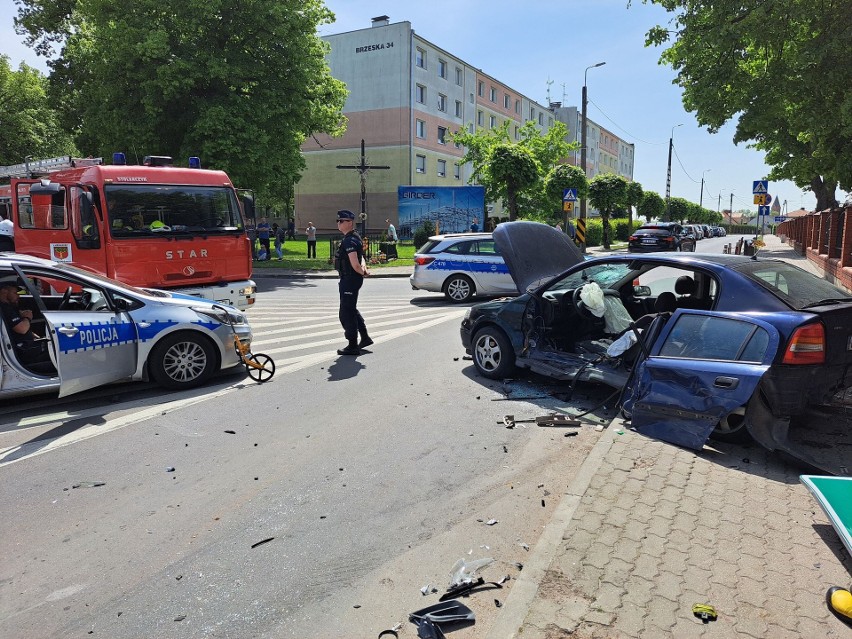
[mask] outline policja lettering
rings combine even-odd
[[[114,327],[107,326],[105,327],[96,327],[80,330],[80,340],[81,346],[88,346],[104,344],[118,341],[118,330]]]

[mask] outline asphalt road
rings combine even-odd
[[[224,376],[191,393],[165,393],[144,385],[115,386],[68,401],[38,400],[3,406],[0,434],[4,558],[0,575],[0,634],[4,637],[292,637],[371,636],[406,619],[409,612],[437,601],[438,593],[420,594],[427,584],[443,593],[455,561],[492,557],[496,562],[481,572],[488,581],[516,575],[577,467],[599,436],[591,420],[577,437],[564,438],[564,430],[531,427],[508,430],[498,423],[506,413],[527,418],[567,406],[555,398],[505,402],[506,394],[545,397],[551,388],[521,382],[506,384],[479,379],[461,349],[457,327],[465,308],[447,305],[441,296],[411,292],[406,279],[372,280],[363,289],[361,307],[376,344],[359,359],[337,357],[343,339],[336,319],[336,281],[264,279],[258,305],[251,311],[257,350],[272,354],[279,367],[273,380],[260,386],[239,375]],[[511,583],[472,597],[478,622],[457,636],[484,637]],[[580,394],[572,410],[592,406],[600,397]],[[598,410],[599,421],[608,421],[613,413]]]

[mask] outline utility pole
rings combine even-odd
[[[718,196],[717,209],[717,213],[720,213],[721,207],[721,191]]]
[[[704,184],[705,182],[704,177],[705,173],[710,171],[712,169],[707,169],[702,172],[701,185],[700,197],[699,206],[701,208],[703,208],[703,198]]]
[[[600,62],[586,68],[584,72],[584,83],[582,89],[582,97],[581,108],[582,114],[581,121],[581,158],[580,163],[586,177],[588,177],[588,173],[586,165],[587,153],[587,73],[589,69],[603,66],[607,62]],[[580,208],[580,217],[583,221],[581,226],[585,227],[586,211],[586,197],[581,197]],[[585,237],[579,244],[580,251],[585,253]]]
[[[732,225],[733,223],[733,199],[734,195],[732,192],[730,195],[729,216],[729,218]]]
[[[673,135],[674,129],[683,125],[682,123],[672,127],[668,152],[667,170],[666,191],[666,220],[669,221],[670,209],[670,198],[671,176],[671,170],[673,146]]]

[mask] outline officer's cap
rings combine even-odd
[[[337,221],[344,220],[354,220],[355,218],[354,213],[348,210],[339,210],[337,213]]]

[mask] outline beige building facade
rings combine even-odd
[[[359,170],[337,168],[361,164],[361,143],[364,139],[366,166],[385,167],[366,170],[366,232],[375,234],[386,228],[386,218],[397,224],[397,194],[399,186],[466,186],[471,174],[471,167],[460,163],[465,151],[451,141],[452,132],[496,128],[509,120],[509,133],[517,139],[520,126],[531,119],[543,134],[559,119],[568,124],[571,139],[579,139],[577,108],[550,108],[538,103],[417,34],[408,22],[391,23],[387,16],[379,16],[365,29],[325,36],[331,48],[327,58],[333,76],[346,83],[349,93],[343,111],[348,120],[347,131],[340,139],[318,134],[301,147],[307,166],[295,189],[296,228],[302,228],[312,220],[322,233],[335,230],[336,211],[343,208],[361,213],[361,186]],[[589,120],[590,141],[595,150],[588,160],[590,177],[603,170],[618,172],[632,178],[633,148]],[[498,217],[503,214],[499,203],[488,203],[484,216]],[[568,160],[579,165],[579,154]]]

